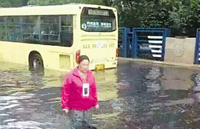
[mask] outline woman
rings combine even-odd
[[[69,114],[71,121],[72,128],[79,129],[84,128],[88,128],[91,123],[91,114],[90,109],[94,106],[97,110],[99,107],[97,96],[97,90],[95,78],[91,71],[89,69],[89,65],[90,61],[88,57],[85,55],[81,55],[79,58],[78,63],[78,67],[74,69],[68,73],[67,74],[65,78],[62,90],[61,104],[64,111]]]

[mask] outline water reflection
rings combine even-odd
[[[132,63],[124,61],[119,64],[120,66],[117,70],[117,74],[118,98],[109,101],[101,102],[104,108],[101,114],[107,114],[102,119],[95,120],[105,125],[99,128],[109,127],[110,128],[127,128],[136,129],[140,128],[145,129],[169,129],[192,128],[197,128],[200,126],[198,125],[199,119],[198,120],[199,113],[198,104],[194,102],[193,95],[190,94],[190,90],[194,82],[190,78],[192,74],[194,74],[193,70],[178,68],[168,67],[164,66],[164,67],[155,66],[147,64],[140,64],[132,62]],[[182,72],[185,74],[180,74]]]
[[[161,74],[161,69],[159,68],[152,68],[145,77],[147,80],[145,83],[148,89],[146,90],[149,92],[155,92],[160,90],[161,89],[161,85],[159,79],[162,75]]]
[[[29,82],[29,85],[36,86],[44,86],[45,85],[44,82],[44,71],[38,72],[40,71],[35,72],[37,71],[30,71],[31,75],[31,79],[30,79],[32,83],[30,84]]]
[[[94,72],[98,86],[98,94],[100,101],[100,107],[99,111],[94,110],[94,123],[99,129],[103,129],[107,128],[112,129],[187,129],[196,129],[200,127],[200,89],[200,71],[181,68],[154,65],[129,61],[119,61],[119,65],[117,69],[113,69]],[[8,65],[0,63],[0,129],[9,129],[18,128],[23,129],[30,128],[39,129],[43,128],[68,129],[68,118],[62,111],[60,107],[60,89],[66,72],[47,70],[43,73],[36,73],[28,71],[27,66],[15,65]]]
[[[95,77],[96,77],[98,88],[98,96],[101,101],[110,100],[118,97],[117,92],[117,73],[116,69],[110,69],[108,70],[98,71],[94,72]]]
[[[17,92],[31,91],[31,90],[44,88],[61,87],[66,72],[57,71],[53,70],[37,71],[29,71],[27,66],[25,65],[16,64],[10,63],[0,62],[0,95],[3,94],[9,94]]]
[[[194,86],[192,88],[192,92],[194,93],[193,97],[194,95],[194,99],[196,103],[199,103],[200,101],[200,73],[195,73],[197,74],[193,74],[192,78],[194,81]]]

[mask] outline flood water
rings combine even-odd
[[[93,110],[93,124],[100,129],[200,129],[200,69],[198,70],[176,67],[151,64],[120,59],[118,67],[116,69],[112,69],[94,72],[98,86],[98,94],[100,102],[100,107],[99,111]],[[66,114],[62,110],[60,106],[60,93],[63,79],[66,73],[52,70],[47,70],[43,73],[38,73],[30,72],[26,66],[2,62],[0,62],[0,129],[68,129],[68,119]]]

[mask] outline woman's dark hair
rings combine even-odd
[[[89,57],[85,55],[81,55],[78,60],[78,64],[79,64],[84,60],[88,60],[88,62],[90,62]]]

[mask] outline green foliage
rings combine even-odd
[[[30,5],[59,5],[63,4],[76,3],[95,4],[111,6],[116,7],[119,13],[119,26],[130,27],[163,27],[170,28],[173,36],[181,35],[184,36],[195,36],[196,32],[196,29],[199,27],[200,23],[200,0],[0,0],[0,7],[14,7]]]
[[[40,6],[49,5],[54,5],[65,4],[69,3],[69,0],[29,0],[28,3],[28,5],[42,5]]]
[[[28,1],[29,0],[0,0],[0,7],[15,7],[26,6]]]
[[[92,4],[107,5],[111,2],[108,0],[29,0],[28,3],[30,5],[58,5],[62,4],[77,3]]]
[[[0,7],[10,7],[11,5],[12,4],[8,1],[2,0],[0,0]]]
[[[162,27],[170,28],[173,36],[195,36],[196,32],[196,30],[199,26],[200,20],[200,0],[115,0],[115,3],[114,3],[117,8],[119,12],[120,26],[131,27]]]

